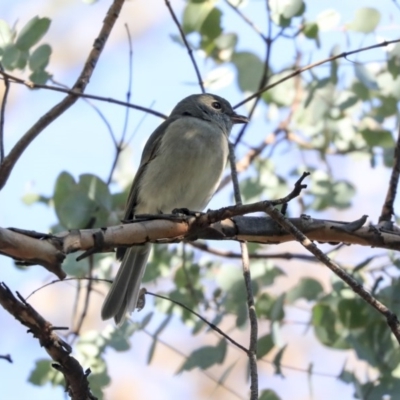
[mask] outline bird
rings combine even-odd
[[[176,209],[187,209],[193,211],[203,211],[218,187],[228,160],[229,150],[228,138],[234,124],[248,123],[248,118],[236,113],[228,101],[221,97],[213,94],[204,93],[191,95],[180,101],[175,107],[168,118],[156,128],[149,138],[143,150],[139,167],[132,184],[125,208],[124,220],[133,220],[137,214],[167,214]],[[123,324],[128,314],[134,311],[137,306],[141,284],[151,248],[150,242],[128,248],[117,248],[117,258],[122,261],[113,283],[103,303],[101,314],[103,320],[113,318],[118,327]]]

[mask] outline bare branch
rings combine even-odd
[[[176,300],[154,293],[146,291],[145,293],[146,295],[150,295],[161,299],[169,301],[183,308],[194,315],[206,324],[213,330],[222,336],[238,348],[248,354],[248,350],[225,333],[214,324],[210,322],[205,318],[200,315],[200,314],[188,307],[184,304]]]
[[[4,157],[4,129],[5,115],[5,111],[7,100],[8,95],[10,87],[10,83],[9,79],[5,77],[4,80],[4,87],[5,85],[3,97],[0,110],[0,166],[3,161]],[[4,69],[1,63],[0,64],[0,71],[4,71]]]
[[[82,326],[87,314],[89,307],[90,298],[92,290],[93,280],[93,275],[94,261],[93,256],[89,256],[89,268],[87,280],[88,278],[88,280],[86,288],[85,300],[83,308],[76,326],[71,333],[75,336],[74,337],[71,343],[71,345],[78,336],[79,336]]]
[[[129,103],[119,100],[107,97],[100,96],[77,92],[73,89],[65,88],[57,86],[49,85],[43,85],[24,80],[7,73],[0,70],[0,74],[5,78],[9,78],[11,83],[15,83],[22,84],[32,89],[43,89],[55,91],[63,93],[81,98],[91,99],[115,104],[145,112],[161,118],[166,120],[167,116],[166,115],[152,109],[138,105]]]
[[[193,55],[193,51],[190,46],[187,40],[184,32],[182,27],[173,10],[169,0],[165,0],[165,3],[180,33],[182,39],[188,52],[190,58],[196,73],[197,79],[198,77],[198,82],[202,93],[205,93],[205,90],[203,81],[197,64],[195,59]]]
[[[268,39],[259,28],[255,25],[253,21],[252,21],[244,14],[242,12],[238,7],[233,4],[228,0],[225,0],[225,3],[236,13],[240,16],[246,24],[247,24],[260,36],[262,40],[266,42]]]
[[[252,209],[259,210],[273,203],[261,202],[252,206],[235,206],[195,216],[157,215],[131,223],[99,229],[74,230],[60,233],[55,236],[40,234],[33,238],[31,233],[23,231],[15,232],[8,229],[0,228],[0,253],[30,265],[38,263],[62,279],[66,276],[60,267],[65,255],[78,251],[86,252],[77,258],[80,260],[93,253],[114,251],[116,247],[127,247],[148,242],[157,243],[175,243],[180,241],[201,239],[247,241],[258,243],[275,244],[293,241],[293,236],[269,218],[261,217],[248,217],[238,216],[239,210],[243,213]],[[400,251],[400,235],[398,231],[389,231],[376,226],[363,226],[365,218],[352,222],[332,221],[317,219],[304,215],[299,218],[291,218],[290,222],[311,239],[319,242],[332,244],[345,243]]]
[[[248,250],[246,242],[241,242],[240,245],[241,250],[244,281],[247,297],[247,306],[249,315],[250,327],[250,336],[249,347],[247,354],[249,359],[250,373],[250,400],[258,400],[258,382],[257,359],[258,320],[255,310],[254,296],[252,289],[250,266]],[[229,142],[229,160],[231,169],[231,173],[234,191],[234,197],[237,205],[242,205],[242,201],[238,179],[236,168],[235,149],[233,144]]]
[[[305,261],[310,262],[317,262],[314,256],[304,254],[287,252],[281,253],[249,253],[249,259],[260,259],[264,260],[277,259],[293,260],[293,259]],[[231,251],[227,251],[215,248],[210,247],[207,243],[193,242],[189,242],[192,247],[219,257],[228,258],[238,259],[242,257],[241,253]]]
[[[269,63],[270,65],[270,60],[271,50],[273,42],[272,37],[272,26],[271,13],[270,8],[269,1],[266,1],[267,14],[268,26],[268,34],[265,41],[266,49],[266,53],[265,57],[264,64],[263,74],[259,83],[259,88],[258,93],[268,82],[268,73],[270,68]],[[256,96],[254,97],[255,99],[248,114],[249,121],[250,120],[256,108],[261,97],[262,91]],[[243,137],[245,132],[248,128],[248,124],[244,124],[235,140],[235,148]]]
[[[91,392],[87,378],[89,371],[83,371],[82,367],[76,359],[70,355],[72,350],[69,344],[59,337],[55,332],[56,327],[53,326],[38,313],[18,294],[19,300],[15,297],[7,286],[3,283],[0,284],[0,302],[1,306],[17,319],[20,323],[27,327],[34,337],[38,339],[41,347],[44,347],[47,352],[56,363],[51,366],[63,374],[66,382],[66,391],[73,400],[95,400],[96,398]]]

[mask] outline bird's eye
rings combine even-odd
[[[212,103],[212,107],[215,109],[221,109],[222,105],[221,107],[221,103],[220,103],[216,101]]]

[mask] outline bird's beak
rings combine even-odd
[[[249,122],[249,119],[247,117],[234,113],[233,113],[230,118],[234,124],[241,124]]]

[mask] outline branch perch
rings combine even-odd
[[[66,391],[73,400],[96,400],[97,398],[91,393],[87,379],[88,371],[84,371],[78,361],[70,355],[72,350],[70,346],[54,332],[55,328],[38,313],[19,295],[19,300],[15,297],[7,286],[3,282],[0,285],[0,302],[1,306],[17,319],[20,323],[27,327],[34,337],[38,339],[41,347],[44,347],[47,352],[56,363],[53,367],[64,375],[66,383]]]

